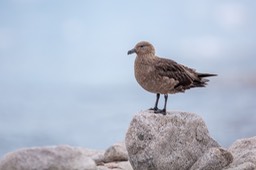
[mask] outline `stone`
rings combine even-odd
[[[256,168],[256,136],[250,138],[240,139],[236,141],[229,147],[228,151],[231,152],[234,158],[233,162],[227,167],[226,168],[225,170],[255,170]]]
[[[80,147],[78,147],[83,153],[84,155],[93,159],[97,165],[100,165],[104,163],[104,159],[105,159],[104,157],[105,151],[89,149]]]
[[[129,161],[120,161],[122,162],[118,162],[118,168],[121,170],[133,170],[131,165]]]
[[[126,135],[125,142],[129,157],[129,160],[134,170],[186,170],[192,167],[203,155],[207,153],[210,148],[220,147],[220,145],[213,139],[209,136],[208,130],[203,120],[197,114],[182,112],[167,112],[167,115],[155,114],[151,111],[147,110],[148,111],[143,111],[135,115],[131,122]]]
[[[195,164],[189,169],[191,170],[221,170],[232,162],[233,158],[232,154],[224,149],[223,148],[219,148],[215,147],[214,148],[210,148],[207,152],[205,152],[203,156],[199,158]]]
[[[115,144],[111,146],[105,151],[101,151],[95,150],[79,147],[73,147],[64,145],[60,146],[37,147],[20,149],[14,152],[6,154],[0,161],[0,170],[35,170],[39,169],[52,170],[111,170],[123,170],[121,169],[129,170],[133,170],[128,160],[128,154],[124,142],[120,142]]]
[[[126,149],[125,144],[123,141],[122,143],[118,143],[113,145],[107,149],[104,155],[104,162],[109,163],[107,162],[123,161],[128,161],[128,154]]]
[[[92,158],[89,157],[84,153],[88,151],[78,148],[62,145],[61,146],[43,147],[26,148],[22,149],[6,154],[0,161],[0,170],[96,170],[97,168],[95,163]]]
[[[98,170],[133,170],[130,163],[127,161],[122,161],[120,162],[112,162],[104,164],[104,166],[98,166]]]
[[[97,170],[111,170],[107,167],[102,165],[98,166],[97,165]]]

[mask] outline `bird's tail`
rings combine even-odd
[[[197,76],[201,79],[197,80],[194,80],[192,87],[204,87],[208,84],[207,83],[209,80],[204,77],[218,76],[217,75],[217,74],[202,73],[197,73]]]
[[[205,73],[197,73],[198,77],[202,78],[206,77],[217,76],[217,74],[213,74]]]

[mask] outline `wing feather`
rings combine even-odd
[[[190,88],[193,84],[196,81],[200,82],[200,80],[196,73],[194,69],[189,68],[176,62],[172,60],[163,58],[159,58],[157,61],[155,66],[160,76],[165,76],[173,79],[179,82],[176,86],[175,88],[181,86],[185,89]]]

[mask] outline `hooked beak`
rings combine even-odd
[[[135,47],[134,49],[129,50],[127,54],[129,55],[135,53],[136,53]]]

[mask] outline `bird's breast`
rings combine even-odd
[[[142,59],[138,58],[136,58],[134,68],[135,73],[135,77],[137,81],[140,85],[141,86],[146,90],[153,93],[159,93],[158,90],[158,82],[160,81],[158,76],[156,75],[154,66],[153,65],[150,61],[146,61]]]

